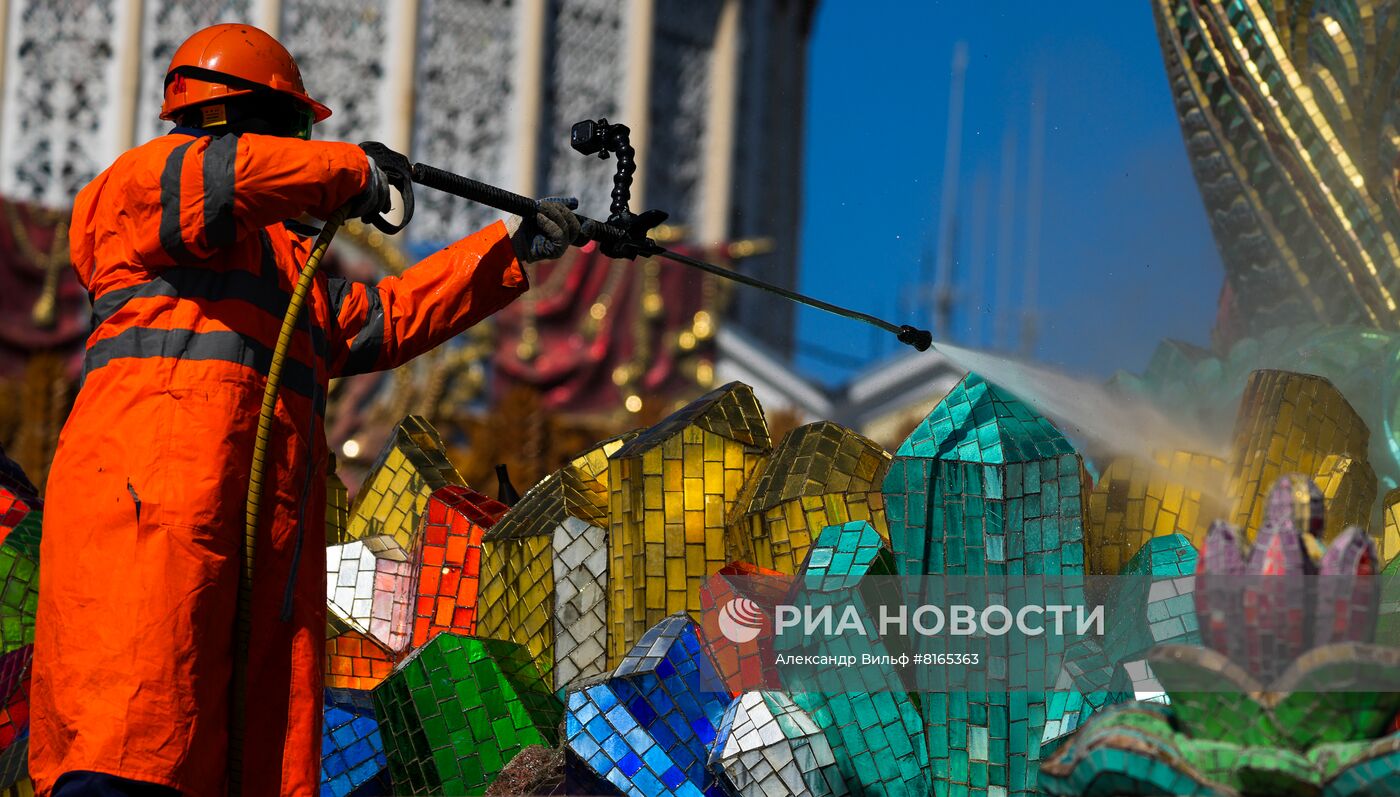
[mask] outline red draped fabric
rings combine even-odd
[[[83,345],[87,334],[89,307],[86,292],[78,282],[67,260],[66,215],[0,198],[0,377],[18,377],[31,354],[41,351],[58,351],[66,356],[70,374],[76,378],[80,373]],[[59,259],[53,291],[53,313],[48,323],[37,323],[34,314],[36,304],[44,293],[47,271],[45,262],[56,255]]]
[[[712,318],[718,313],[715,278],[667,260],[611,260],[589,245],[552,262],[530,269],[531,291],[497,315],[498,348],[495,363],[494,395],[499,398],[520,384],[539,390],[545,408],[574,412],[613,412],[623,407],[627,394],[637,394],[643,401],[688,396],[695,391],[694,368],[697,361],[713,362],[713,335],[701,335],[689,349],[676,342],[694,329],[697,313],[704,311]],[[678,251],[715,261],[724,252],[688,250],[678,246]],[[619,366],[635,375],[630,383],[620,386],[613,380]]]

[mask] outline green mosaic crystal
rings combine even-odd
[[[929,793],[928,757],[918,705],[903,689],[899,674],[892,668],[861,667],[841,674],[848,679],[858,672],[867,678],[866,691],[842,691],[826,688],[804,689],[800,683],[787,683],[792,701],[818,724],[834,755],[837,769],[851,793],[866,795],[924,795]],[[865,520],[824,528],[804,560],[800,578],[807,598],[814,604],[841,606],[852,604],[865,611],[860,582],[868,576],[887,576],[893,573],[890,554],[878,532]],[[833,672],[815,673],[811,682],[816,686],[840,680]],[[877,653],[887,652],[862,641],[860,650]],[[820,652],[837,656],[849,651],[823,647]],[[795,648],[779,646],[778,653],[793,653]]]
[[[481,795],[515,754],[528,745],[555,746],[563,708],[525,648],[516,643],[442,633],[407,657],[373,692],[393,784],[398,793],[418,795],[436,794]]]
[[[971,372],[939,403],[897,451],[884,485],[891,543],[898,575],[1083,577],[1083,468],[1080,458],[1056,427],[1014,396]],[[920,695],[923,718],[936,795],[1033,795],[1046,721],[1063,724],[1065,711],[1078,716],[1083,706],[1047,701],[1047,694],[1022,690],[997,692],[968,690]],[[1031,682],[1054,683],[1063,658],[1062,638],[1047,636],[1026,640],[986,639],[985,660],[1023,663]],[[934,602],[929,596],[907,596],[913,603]],[[950,685],[956,691],[960,671],[954,671]]]
[[[38,567],[35,561],[8,543],[0,545],[0,654],[8,653],[33,642],[35,617],[38,597]]]

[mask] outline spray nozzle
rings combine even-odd
[[[900,342],[913,347],[919,351],[927,351],[932,345],[932,335],[930,331],[903,324],[896,333],[897,338]]]

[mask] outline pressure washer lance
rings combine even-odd
[[[572,130],[572,142],[575,149],[585,154],[617,152],[619,163],[613,194],[612,214],[606,223],[577,214],[581,224],[579,244],[595,240],[606,255],[619,258],[660,257],[734,281],[834,315],[868,324],[895,335],[899,341],[920,351],[927,351],[933,343],[930,331],[907,325],[897,325],[876,316],[834,304],[704,261],[671,251],[657,244],[646,233],[666,219],[665,212],[653,210],[634,215],[626,208],[631,175],[635,168],[625,126],[604,120],[579,122]],[[538,211],[540,201],[422,163],[414,163],[411,178],[416,183],[525,218],[532,218]]]
[[[897,325],[873,315],[827,302],[717,265],[666,249],[650,238],[618,225],[602,222],[577,214],[581,224],[580,243],[595,241],[604,247],[605,253],[632,259],[638,256],[663,258],[710,273],[716,276],[762,290],[801,304],[845,318],[868,324],[895,335],[899,341],[920,351],[929,350],[933,338],[929,331],[908,325]],[[538,211],[540,201],[422,163],[414,163],[412,177],[416,183],[529,219]]]

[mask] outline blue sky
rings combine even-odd
[[[1044,82],[1047,119],[1040,260],[1039,337],[1032,356],[1075,373],[1106,376],[1119,368],[1139,372],[1162,337],[1207,344],[1223,273],[1189,167],[1163,67],[1149,0],[1073,4],[989,0],[980,3],[823,0],[817,14],[810,52],[803,226],[800,256],[802,290],[902,321],[916,320],[907,299],[921,279],[920,257],[936,245],[951,64],[955,43],[965,41],[969,49],[959,202],[961,294],[967,297],[974,186],[984,180],[988,197],[987,269],[994,269],[1003,135],[1010,128],[1019,137],[1013,304],[1018,312],[1024,246],[1030,106],[1037,77]],[[798,321],[798,340],[832,349],[844,360],[869,361],[891,355],[898,345],[849,322],[802,308]],[[798,366],[825,382],[841,381],[852,367],[799,351]],[[954,313],[954,341],[979,346],[968,306]]]

